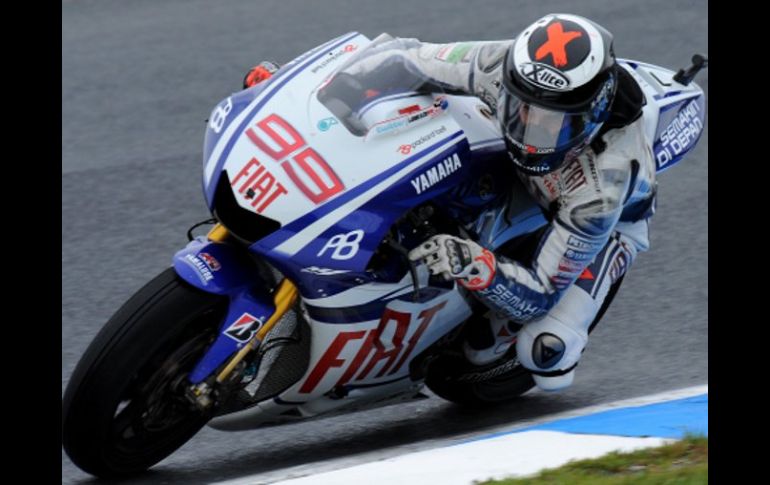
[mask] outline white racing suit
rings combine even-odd
[[[497,254],[495,273],[488,286],[470,292],[498,315],[524,325],[517,335],[516,343],[519,362],[532,372],[538,386],[547,390],[561,389],[572,384],[575,368],[587,343],[588,332],[612,286],[623,276],[640,252],[648,249],[648,220],[654,211],[655,165],[640,115],[644,97],[631,77],[621,75],[619,91],[612,109],[623,105],[624,89],[633,91],[638,100],[630,116],[610,118],[600,134],[599,144],[593,144],[574,160],[555,172],[541,176],[520,175],[524,184],[551,220],[531,261],[514,261]],[[422,43],[415,39],[397,39],[391,43],[396,47],[388,50],[388,41],[378,47],[372,58],[363,62],[383,65],[389,56],[401,56],[410,69],[415,69],[448,92],[460,92],[478,96],[495,112],[502,82],[502,66],[505,53],[512,41],[439,44]]]

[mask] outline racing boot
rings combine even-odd
[[[486,365],[504,356],[512,345],[516,342],[516,334],[522,326],[499,315],[488,312],[487,317],[477,322],[472,322],[466,340],[463,344],[463,349],[466,359],[475,365]]]

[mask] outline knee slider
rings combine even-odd
[[[519,360],[524,367],[536,374],[547,376],[554,376],[564,374],[572,370],[576,365],[587,342],[587,333],[583,330],[577,330],[553,317],[547,316],[542,320],[526,324],[519,332],[516,345]]]

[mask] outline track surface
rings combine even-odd
[[[563,2],[538,1],[514,8],[505,0],[470,3],[458,0],[418,4],[412,1],[334,0],[313,3],[285,0],[213,2],[198,0],[137,1],[99,0],[62,1],[63,126],[62,149],[62,393],[76,362],[93,336],[116,308],[147,280],[169,264],[172,253],[186,242],[184,233],[190,224],[208,217],[200,188],[201,152],[204,121],[214,104],[238,88],[246,68],[263,59],[286,61],[335,36],[354,29],[371,37],[383,32],[437,42],[508,38],[544,13],[568,11],[593,18],[614,33],[617,55],[674,68],[685,66],[694,52],[707,53],[707,0],[687,1],[656,0],[645,2],[588,0],[575,7]],[[652,223],[652,250],[639,258],[608,314],[592,337],[572,389],[559,395],[530,394],[514,405],[481,414],[464,412],[435,397],[420,402],[277,428],[236,433],[218,432],[207,428],[150,473],[130,483],[202,483],[458,434],[560,411],[707,382],[708,123],[698,147],[683,163],[661,176],[658,212]],[[62,483],[82,483],[90,481],[62,452]],[[708,94],[708,70],[696,79]]]

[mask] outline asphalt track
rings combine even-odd
[[[333,37],[355,30],[372,37],[382,32],[437,42],[509,38],[541,14],[566,11],[588,16],[614,32],[616,54],[672,68],[685,66],[694,52],[707,53],[707,1],[625,1],[587,0],[580,2],[533,1],[435,2],[352,0],[309,2],[281,0],[214,2],[199,0],[62,0],[62,392],[79,357],[102,324],[142,284],[168,265],[172,254],[185,243],[188,225],[208,217],[200,188],[202,139],[205,119],[216,102],[239,88],[245,69],[264,58],[284,62]],[[493,412],[468,413],[435,397],[415,403],[281,427],[227,434],[207,428],[152,471],[130,483],[204,483],[362,452],[453,436],[551,413],[707,382],[708,216],[708,113],[706,127],[698,147],[686,160],[660,177],[658,212],[652,223],[652,250],[639,258],[611,309],[591,339],[572,388],[558,395],[533,393]],[[62,483],[83,483],[91,480],[62,454]],[[708,108],[708,74],[706,70],[696,79],[706,92]]]

